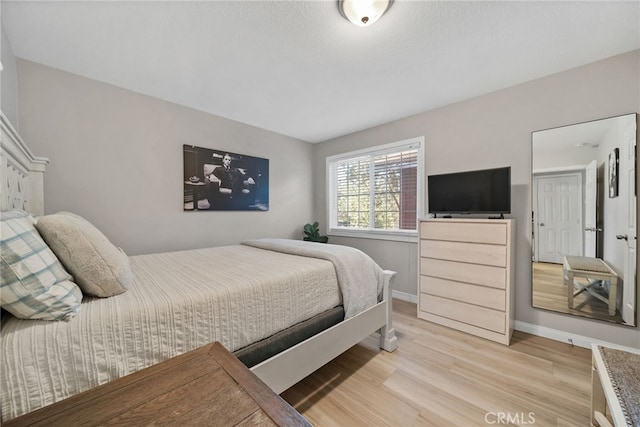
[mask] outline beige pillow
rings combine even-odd
[[[100,297],[108,297],[125,292],[131,286],[132,276],[128,258],[122,251],[111,243],[104,234],[89,222],[80,216],[67,212],[60,212],[41,217],[37,220],[36,227],[39,232],[51,249],[69,272],[85,294]]]

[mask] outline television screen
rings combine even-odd
[[[428,176],[428,207],[429,213],[450,213],[486,213],[499,214],[510,213],[510,194],[511,190],[510,177],[510,167],[435,175]]]

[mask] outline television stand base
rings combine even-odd
[[[487,218],[489,219],[504,219],[504,215],[502,214],[498,215],[500,216],[491,216]]]

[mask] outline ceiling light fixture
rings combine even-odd
[[[599,144],[595,143],[583,142],[579,142],[575,144],[575,147],[582,148],[598,148],[599,146]]]
[[[376,22],[390,7],[393,1],[394,0],[338,0],[338,8],[342,16],[358,26],[369,26]]]

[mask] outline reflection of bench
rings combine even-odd
[[[608,312],[610,316],[614,316],[616,312],[617,277],[616,273],[603,259],[577,256],[564,256],[564,269],[566,273],[568,286],[567,285],[568,307],[573,309],[573,303],[574,297],[585,291],[596,298],[608,305]],[[589,279],[596,279],[609,281],[610,285],[609,294],[607,298],[598,293],[593,289],[594,283],[586,285],[575,283],[574,278],[581,277]]]
[[[592,344],[592,385],[591,408],[591,423],[595,426],[635,426],[640,425],[640,384],[637,380],[640,376],[640,353],[618,350]]]

